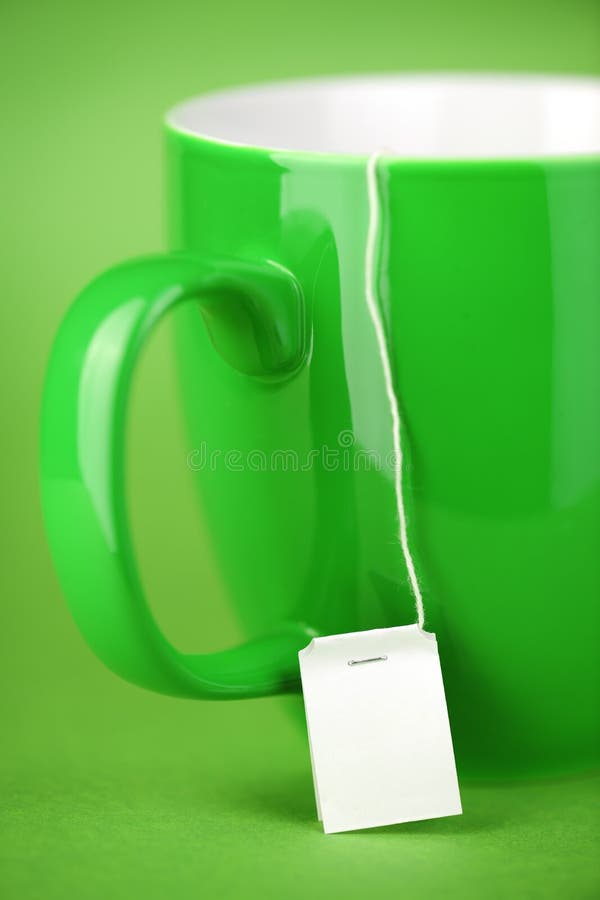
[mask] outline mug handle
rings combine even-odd
[[[133,260],[107,271],[85,289],[65,317],[53,346],[44,388],[41,431],[41,474],[43,511],[51,551],[63,591],[79,629],[94,652],[114,672],[137,685],[176,697],[243,698],[295,690],[299,683],[297,651],[308,644],[313,633],[303,625],[290,622],[259,639],[222,652],[190,655],[177,651],[162,634],[145,599],[134,556],[124,494],[126,410],[134,366],[147,335],[166,312],[184,301],[198,304],[214,344],[228,361],[251,377],[289,377],[302,365],[305,354],[305,322],[301,289],[291,274],[275,262],[251,263],[238,261],[206,262],[182,253]]]

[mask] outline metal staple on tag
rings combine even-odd
[[[360,665],[361,664],[379,661],[386,661],[388,657],[385,655],[370,658],[358,659],[357,660],[353,659],[349,660],[347,664],[350,666]]]

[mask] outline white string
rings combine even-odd
[[[395,488],[400,542],[408,574],[410,586],[414,596],[418,627],[423,629],[425,617],[423,599],[415,567],[408,541],[406,514],[403,495],[403,456],[401,440],[401,423],[398,400],[394,389],[390,358],[383,324],[376,296],[376,263],[377,245],[380,223],[380,208],[377,178],[377,164],[380,154],[376,152],[369,157],[367,165],[367,178],[369,217],[365,261],[365,292],[367,305],[375,330],[392,420],[392,431],[395,462]]]

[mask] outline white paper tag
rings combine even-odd
[[[316,638],[299,654],[318,815],[327,833],[461,814],[462,810],[440,664],[435,635],[421,630],[417,624]]]

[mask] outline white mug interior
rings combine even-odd
[[[422,159],[526,158],[600,154],[600,79],[594,77],[486,74],[403,74],[310,79],[238,88],[208,94],[181,103],[167,115],[171,127],[218,143],[283,151],[335,154],[366,155],[376,151],[401,158]]]

